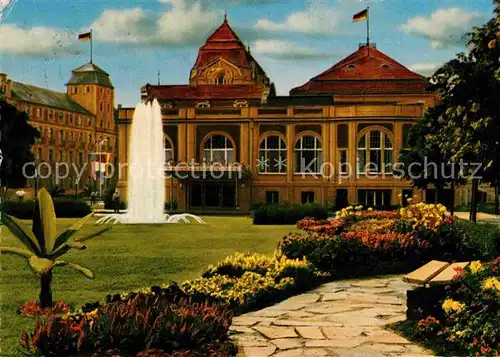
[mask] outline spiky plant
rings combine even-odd
[[[72,249],[83,250],[87,248],[82,242],[97,236],[110,229],[110,227],[102,229],[95,233],[86,236],[70,239],[92,217],[92,213],[83,218],[58,235],[56,227],[56,217],[52,198],[46,189],[42,188],[38,194],[36,201],[31,231],[18,219],[2,213],[2,223],[24,244],[25,248],[9,247],[0,246],[0,253],[17,255],[26,258],[33,271],[40,279],[41,288],[39,297],[41,308],[52,307],[52,292],[51,288],[53,267],[64,266],[75,269],[90,279],[94,278],[92,271],[77,264],[57,259]]]

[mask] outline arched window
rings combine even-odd
[[[260,144],[258,163],[260,173],[286,173],[287,167],[287,155],[286,146],[285,142],[283,138],[277,135],[271,135],[273,136],[268,136],[263,139]]]
[[[216,79],[215,84],[218,85],[223,85],[224,83],[224,74],[219,74]]]
[[[164,136],[164,144],[165,158],[165,162],[168,163],[173,161],[174,160],[173,149],[173,145],[170,139],[166,136]]]
[[[362,135],[359,139],[357,147],[357,159],[358,167],[357,169],[358,173],[392,173],[393,166],[393,146],[392,141],[388,134],[382,131],[376,130],[372,130]]]
[[[204,150],[203,157],[207,163],[221,163],[226,164],[234,162],[234,148],[232,143],[230,139],[224,135],[220,134],[213,135],[205,141],[203,149]]]
[[[322,148],[320,140],[316,136],[308,135],[304,135],[298,139],[295,145],[295,173],[320,173],[322,164]]]

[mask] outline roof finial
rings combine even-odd
[[[227,22],[227,9],[225,9],[224,12],[224,22]]]
[[[251,53],[251,49],[250,44],[248,44],[247,48],[249,55]]]

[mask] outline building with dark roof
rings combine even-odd
[[[32,150],[40,167],[40,176],[48,177],[42,180],[41,184],[51,187],[57,185],[66,189],[75,187],[75,183],[78,176],[74,168],[68,172],[68,176],[58,181],[53,173],[53,169],[58,164],[67,164],[71,167],[76,167],[79,172],[83,169],[84,173],[79,183],[80,188],[98,178],[100,170],[104,173],[105,163],[114,160],[116,156],[117,136],[114,114],[114,89],[108,74],[96,65],[92,63],[88,63],[73,70],[65,92],[59,92],[15,81],[8,78],[6,74],[0,74],[0,95],[9,103],[28,114],[30,123],[40,131],[41,136],[33,146]],[[99,180],[105,189],[108,180]],[[53,175],[46,175],[50,167]]]
[[[264,70],[232,29],[225,18],[223,23],[200,48],[187,84],[159,85],[146,84],[141,89],[142,100],[158,99],[162,107],[165,148],[167,159],[166,201],[177,202],[179,210],[198,213],[219,212],[249,212],[252,203],[268,202],[317,203],[340,206],[357,203],[369,206],[384,207],[402,203],[399,194],[412,194],[412,183],[393,177],[393,165],[407,142],[407,134],[412,124],[422,116],[426,108],[435,104],[438,98],[434,93],[427,92],[425,78],[413,72],[372,45],[359,47],[356,51],[301,86],[291,90],[289,96],[276,96],[273,84]],[[128,142],[134,108],[120,108],[118,116],[119,136]],[[120,146],[119,159],[122,164],[128,162],[128,148]],[[126,197],[126,174],[120,182],[121,196]],[[215,167],[221,175],[212,175]],[[231,175],[236,169],[241,175]]]

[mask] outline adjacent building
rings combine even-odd
[[[99,173],[105,171],[105,163],[113,161],[116,154],[117,141],[114,104],[114,89],[108,74],[94,63],[88,63],[73,70],[65,92],[59,92],[12,80],[5,74],[0,74],[0,96],[4,97],[8,103],[15,105],[19,110],[24,111],[28,114],[30,123],[40,131],[41,135],[32,149],[40,169],[39,173],[41,177],[47,176],[49,166],[53,171],[57,163],[66,163],[85,172],[79,184],[80,188],[96,179],[104,185],[107,180],[100,180]],[[41,179],[41,183],[49,187],[56,185],[63,188],[73,188],[76,184],[76,173],[73,168],[68,171],[68,177],[57,183],[54,173],[45,179]],[[60,172],[65,177],[65,170],[61,168]]]
[[[401,203],[400,194],[412,194],[411,182],[393,178],[391,165],[405,146],[409,127],[424,114],[426,107],[436,104],[437,96],[426,91],[426,78],[410,70],[380,51],[374,44],[362,45],[350,55],[303,85],[292,89],[289,96],[277,96],[268,76],[225,19],[221,25],[200,48],[187,85],[144,85],[141,89],[142,100],[157,100],[161,103],[165,143],[167,186],[166,201],[176,202],[179,210],[202,213],[211,212],[249,212],[252,203],[264,202],[317,203],[341,205],[356,203],[372,206],[387,206]],[[118,154],[121,163],[128,162],[128,144],[134,108],[120,108],[118,116],[119,145]],[[127,172],[123,171],[119,185],[125,198]]]

